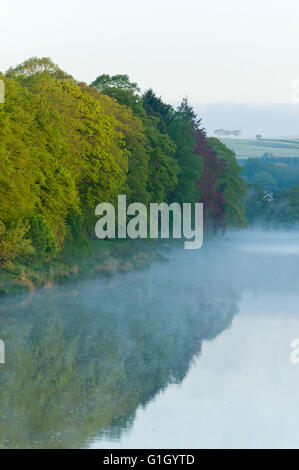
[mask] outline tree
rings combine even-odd
[[[14,223],[9,229],[0,219],[0,267],[13,260],[20,255],[24,255],[33,254],[34,250],[29,239],[26,239],[26,235],[29,229],[29,225],[25,223],[20,222]]]
[[[224,130],[223,132],[223,136],[227,138],[232,134],[232,131],[228,130]]]
[[[261,134],[257,134],[256,137],[257,140],[261,140],[262,139],[262,135]]]
[[[148,157],[147,170],[147,178],[146,191],[150,196],[151,202],[161,202],[166,199],[176,186],[178,169],[177,164],[173,157],[175,150],[175,146],[167,134],[163,118],[160,115],[163,104],[161,100],[155,96],[151,89],[142,96],[138,94],[140,90],[137,84],[130,82],[128,75],[120,75],[111,77],[106,75],[97,78],[92,84],[98,91],[117,100],[119,104],[123,105],[130,108],[136,117],[141,119],[147,141],[147,153]],[[137,164],[136,169],[136,178],[140,177],[140,169]],[[164,107],[170,110],[172,106],[166,105]]]
[[[234,130],[232,131],[232,135],[234,135],[237,139],[241,134],[241,130]]]
[[[49,59],[34,57],[11,69],[4,75],[7,102],[0,109],[0,265],[6,263],[34,249],[38,259],[45,261],[54,257],[70,245],[82,248],[88,246],[87,236],[92,237],[94,233],[94,208],[101,202],[116,203],[118,194],[127,194],[128,202],[201,202],[205,203],[205,221],[215,230],[224,229],[225,224],[242,225],[242,183],[239,177],[239,168],[232,153],[216,139],[209,140],[196,113],[185,97],[177,109],[166,103],[150,89],[141,96],[139,86],[126,75],[100,75],[91,86],[77,82]],[[276,178],[276,164],[271,167],[254,169],[251,178],[261,169],[267,171]],[[293,180],[287,175],[288,185]],[[227,135],[230,131],[219,130]]]
[[[203,159],[203,172],[197,182],[197,187],[199,191],[199,201],[204,203],[204,216],[206,226],[211,227],[216,231],[225,229],[225,198],[223,193],[223,189],[219,184],[219,178],[224,173],[225,167],[224,162],[218,160],[216,152],[209,147],[206,139],[206,135],[203,129],[197,128],[195,130],[195,153]]]
[[[133,92],[139,92],[140,90],[136,82],[131,82],[128,75],[124,74],[119,74],[111,76],[107,74],[102,74],[95,79],[92,83],[92,86],[96,87],[100,92],[105,93],[105,90],[112,88],[116,88],[125,90]]]
[[[173,195],[172,199],[181,203],[188,202],[194,202],[198,201],[199,195],[197,184],[198,179],[202,176],[203,168],[203,159],[195,153],[195,129],[200,123],[196,115],[186,99],[183,99],[168,127],[168,131],[170,136],[176,145],[175,157],[178,163],[179,168],[178,179],[178,183]]]
[[[225,199],[224,203],[225,219],[227,226],[234,227],[245,227],[247,224],[244,214],[244,203],[247,192],[244,179],[241,176],[242,169],[238,163],[234,152],[226,147],[222,142],[215,138],[208,138],[207,141],[212,150],[217,153],[217,158],[224,163],[224,171],[219,175],[218,184],[221,188]]]
[[[254,175],[252,179],[252,182],[260,186],[265,190],[263,191],[269,192],[274,191],[277,187],[277,182],[270,173],[267,172],[263,170],[261,170]]]
[[[142,105],[142,100],[139,93],[140,89],[136,83],[130,81],[128,75],[122,75],[122,74],[111,76],[106,74],[102,74],[95,79],[91,84],[91,86],[95,87],[99,92],[117,100],[119,104],[125,105],[132,109],[134,113],[140,117],[144,117],[145,115]]]
[[[174,110],[172,106],[164,103],[161,98],[156,96],[151,88],[144,93],[142,97],[142,101],[143,107],[148,115],[158,118],[158,122],[159,128],[162,132],[167,133],[167,126],[172,120],[175,114]]]
[[[148,122],[145,128],[146,135],[150,146],[149,151],[150,157],[149,162],[148,175],[147,190],[150,195],[150,201],[160,203],[168,199],[176,187],[177,183],[177,176],[179,169],[176,161],[174,157],[176,147],[168,135],[160,132],[158,128],[157,121],[152,118]]]
[[[108,96],[98,92],[94,87],[83,87],[100,105],[105,112],[115,120],[117,126],[124,136],[125,140],[125,147],[128,154],[128,167],[125,192],[126,192],[128,203],[139,201],[147,205],[150,200],[150,195],[147,189],[148,179],[148,171],[150,155],[149,152],[149,143],[145,131],[145,127],[142,119],[134,114],[132,109],[113,100]]]
[[[49,259],[53,257],[58,253],[58,249],[53,233],[50,229],[46,221],[40,216],[34,215],[29,219],[30,227],[28,233],[28,238],[32,241],[32,245],[34,246],[36,254],[40,260],[44,260]]]
[[[257,184],[253,183],[248,183],[247,186],[248,195],[245,201],[245,215],[248,221],[249,225],[251,225],[257,222],[266,221],[269,208],[269,204],[267,202],[264,198],[264,191],[262,187]]]
[[[129,153],[125,146],[125,137],[115,116],[104,111],[100,104],[72,80],[61,80],[47,70],[36,72],[27,74],[13,75],[5,78],[7,105],[0,108],[0,196],[1,218],[8,230],[13,221],[23,221],[35,216],[41,216],[53,234],[58,248],[63,246],[67,228],[67,217],[71,209],[84,213],[86,225],[94,226],[92,219],[95,206],[102,201],[114,202],[121,191],[125,188]]]
[[[57,79],[61,79],[74,80],[73,77],[62,70],[48,57],[39,58],[37,57],[32,57],[21,64],[15,67],[11,67],[6,73],[6,77],[12,77],[27,78],[33,75],[44,73],[48,73],[55,76]]]

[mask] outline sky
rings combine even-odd
[[[194,103],[286,103],[299,106],[299,4],[298,0],[211,0],[207,1],[199,0],[115,0],[111,2],[100,0],[16,0],[1,0],[0,42],[1,46],[0,70],[4,71],[32,56],[48,57],[77,79],[89,83],[102,73],[114,74],[125,73],[144,90],[151,87],[168,102],[176,103],[185,95]]]

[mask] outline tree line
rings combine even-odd
[[[32,58],[0,75],[5,84],[6,100],[0,107],[0,267],[19,257],[44,261],[54,258],[67,247],[83,250],[94,236],[95,206],[101,202],[116,202],[118,194],[126,194],[129,202],[141,202],[147,205],[151,202],[204,202],[206,225],[217,231],[230,225],[245,226],[243,200],[247,192],[234,153],[217,139],[207,137],[200,120],[185,97],[177,109],[166,103],[150,89],[142,93],[136,83],[130,81],[127,75],[99,75],[90,85],[78,81],[62,70],[48,58]]]
[[[235,130],[227,130],[220,128],[214,130],[214,134],[218,136],[219,137],[223,137],[230,138],[228,137],[233,136],[236,138],[240,136],[242,132],[240,132],[242,131],[237,129]]]
[[[244,165],[242,174],[247,182],[248,190],[248,196],[245,204],[246,210],[246,218],[250,224],[257,224],[267,226],[276,226],[287,228],[291,228],[298,226],[299,220],[299,158],[284,158],[275,157],[271,154],[264,154],[263,158],[251,158],[246,161]],[[265,193],[270,193],[274,200],[269,203],[265,197]]]

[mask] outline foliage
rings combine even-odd
[[[218,159],[222,161],[224,164],[223,172],[219,178],[219,183],[225,199],[225,205],[226,223],[228,226],[241,227],[245,227],[247,224],[244,214],[244,207],[243,203],[247,193],[244,179],[240,176],[242,169],[237,163],[234,152],[227,148],[222,142],[215,138],[208,138],[207,140],[208,144],[214,152],[216,152]]]
[[[264,190],[265,192],[269,192],[274,191],[277,187],[277,183],[276,181],[271,174],[265,171],[261,170],[254,175],[252,179],[252,182],[256,184],[261,186]]]
[[[276,192],[274,195],[274,199],[270,202],[264,199],[265,194],[262,187],[256,184],[249,183],[248,186],[248,196],[245,207],[246,211],[246,216],[250,225],[257,224],[268,227],[283,227],[289,229],[298,226],[299,222],[299,185],[295,186],[289,189],[285,188]]]
[[[66,221],[67,225],[67,232],[66,236],[65,245],[66,251],[71,252],[78,252],[84,255],[90,252],[90,243],[87,237],[84,233],[84,219],[81,213],[77,210],[73,208],[70,208]]]
[[[203,173],[197,183],[197,185],[200,190],[201,200],[204,204],[204,212],[206,224],[213,227],[214,231],[220,230],[224,230],[226,222],[225,217],[225,203],[224,186],[220,184],[220,180],[224,173],[225,169],[225,163],[217,158],[217,154],[208,146],[204,130],[197,128],[195,134],[196,141],[195,148],[195,152],[203,157],[204,167]]]
[[[47,72],[54,75],[57,79],[64,79],[73,80],[72,76],[63,71],[48,57],[38,58],[39,57],[34,57],[29,59],[15,67],[11,67],[6,74],[9,77],[20,77],[24,78],[41,73]]]
[[[20,222],[16,224],[9,228],[6,227],[4,223],[0,219],[0,267],[9,262],[13,260],[17,257],[22,255],[33,254],[34,251],[31,244],[30,240],[25,238],[29,228],[28,224]]]
[[[1,265],[34,248],[37,257],[42,261],[55,257],[60,251],[85,250],[94,234],[94,208],[101,202],[116,203],[118,194],[126,194],[128,202],[141,202],[147,205],[151,202],[204,202],[206,220],[217,230],[228,224],[244,225],[242,217],[242,184],[234,155],[214,139],[210,148],[200,121],[186,97],[177,109],[166,103],[150,89],[141,95],[138,85],[126,75],[101,75],[90,85],[78,82],[49,59],[32,57],[0,77],[5,81],[6,103],[0,105],[0,167]]]
[[[262,159],[252,158],[247,160],[243,168],[242,176],[250,183],[255,183],[261,185],[267,192],[285,188],[290,188],[298,183],[299,179],[299,172],[298,159],[281,159],[273,158],[272,154],[268,154]]]
[[[42,217],[38,215],[34,215],[29,220],[30,228],[28,232],[28,236],[32,242],[33,247],[34,246],[36,254],[40,260],[45,260],[51,258],[57,254],[58,248],[53,234],[48,225]]]

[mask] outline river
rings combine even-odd
[[[244,231],[227,234],[206,242],[201,250],[177,249],[168,254],[169,262],[154,264],[149,270],[134,272],[104,280],[93,280],[0,300],[0,337],[5,343],[5,364],[0,364],[0,448],[220,448],[299,447],[297,432],[299,421],[298,393],[299,389],[299,365],[291,361],[291,342],[299,336],[299,232],[279,232]]]

